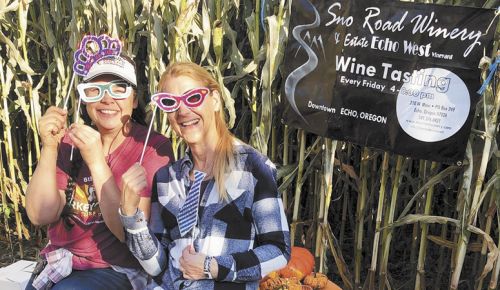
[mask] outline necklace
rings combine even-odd
[[[128,135],[116,149],[112,152],[106,156],[106,162],[113,173],[113,169],[119,161],[122,154],[128,146],[131,141],[132,138],[128,138]]]

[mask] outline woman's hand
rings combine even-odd
[[[89,168],[92,168],[92,166],[106,163],[105,161],[103,148],[100,133],[94,129],[86,125],[73,123],[70,127],[69,132],[69,136],[74,145],[74,146],[78,148],[83,159]]]
[[[204,263],[206,255],[196,252],[193,245],[189,245],[183,250],[182,255],[179,261],[180,263],[180,269],[183,274],[183,277],[190,280],[197,280],[206,279],[204,272]],[[218,271],[218,265],[216,260],[212,257],[210,264],[210,273],[213,278],[217,277]]]
[[[121,208],[122,214],[127,216],[131,216],[135,214],[139,205],[140,199],[141,198],[140,193],[147,187],[147,183],[146,172],[144,168],[136,162],[123,174],[122,179],[122,193]]]
[[[183,274],[184,278],[191,280],[198,280],[205,279],[204,271],[204,262],[206,255],[198,253],[194,249],[193,245],[189,245],[183,250],[182,255],[179,261],[180,263],[180,269]]]
[[[39,132],[43,146],[57,146],[60,142],[65,133],[66,124],[67,120],[67,110],[53,106],[49,107],[46,112],[40,119],[39,122]]]

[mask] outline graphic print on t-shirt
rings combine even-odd
[[[73,200],[71,204],[73,217],[79,220],[83,223],[87,225],[96,223],[100,223],[104,222],[102,216],[97,198],[95,188],[91,182],[90,184],[77,184],[75,187],[75,191]]]

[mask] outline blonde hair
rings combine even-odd
[[[222,93],[220,85],[208,71],[199,65],[191,62],[177,62],[168,65],[161,77],[158,86],[160,92],[165,91],[165,87],[168,79],[183,76],[188,77],[198,82],[209,89],[213,93],[215,90],[220,96],[220,107],[218,111],[214,112],[215,116],[216,129],[219,136],[219,140],[216,149],[212,171],[221,200],[227,200],[228,195],[225,186],[225,174],[229,173],[234,163],[233,143],[235,138],[229,130],[227,126],[226,115],[224,109],[224,102],[222,97]]]

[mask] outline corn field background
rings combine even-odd
[[[500,174],[499,127],[500,87],[496,76],[478,104],[465,158],[459,166],[412,159],[373,149],[317,136],[282,124],[281,66],[288,33],[291,1],[279,0],[170,0],[122,0],[0,0],[0,189],[1,193],[0,242],[0,266],[21,259],[34,259],[46,242],[46,229],[32,226],[26,216],[24,193],[40,154],[37,121],[49,106],[60,104],[67,91],[71,91],[70,113],[75,117],[76,94],[70,83],[74,51],[85,34],[107,34],[122,39],[126,50],[136,61],[140,80],[138,91],[141,101],[147,104],[166,65],[171,61],[190,60],[208,68],[224,86],[224,96],[232,130],[237,136],[269,156],[279,168],[279,185],[291,227],[293,245],[308,247],[316,255],[316,270],[325,273],[344,289],[498,289],[500,233]],[[419,2],[477,7],[496,8],[500,1],[468,0],[418,1]],[[183,145],[169,128],[165,114],[158,114],[155,119],[156,130],[172,138],[175,152],[183,152]],[[482,76],[478,75],[478,89],[488,70],[485,64]],[[491,57],[496,56],[498,43],[493,51],[485,53]]]

